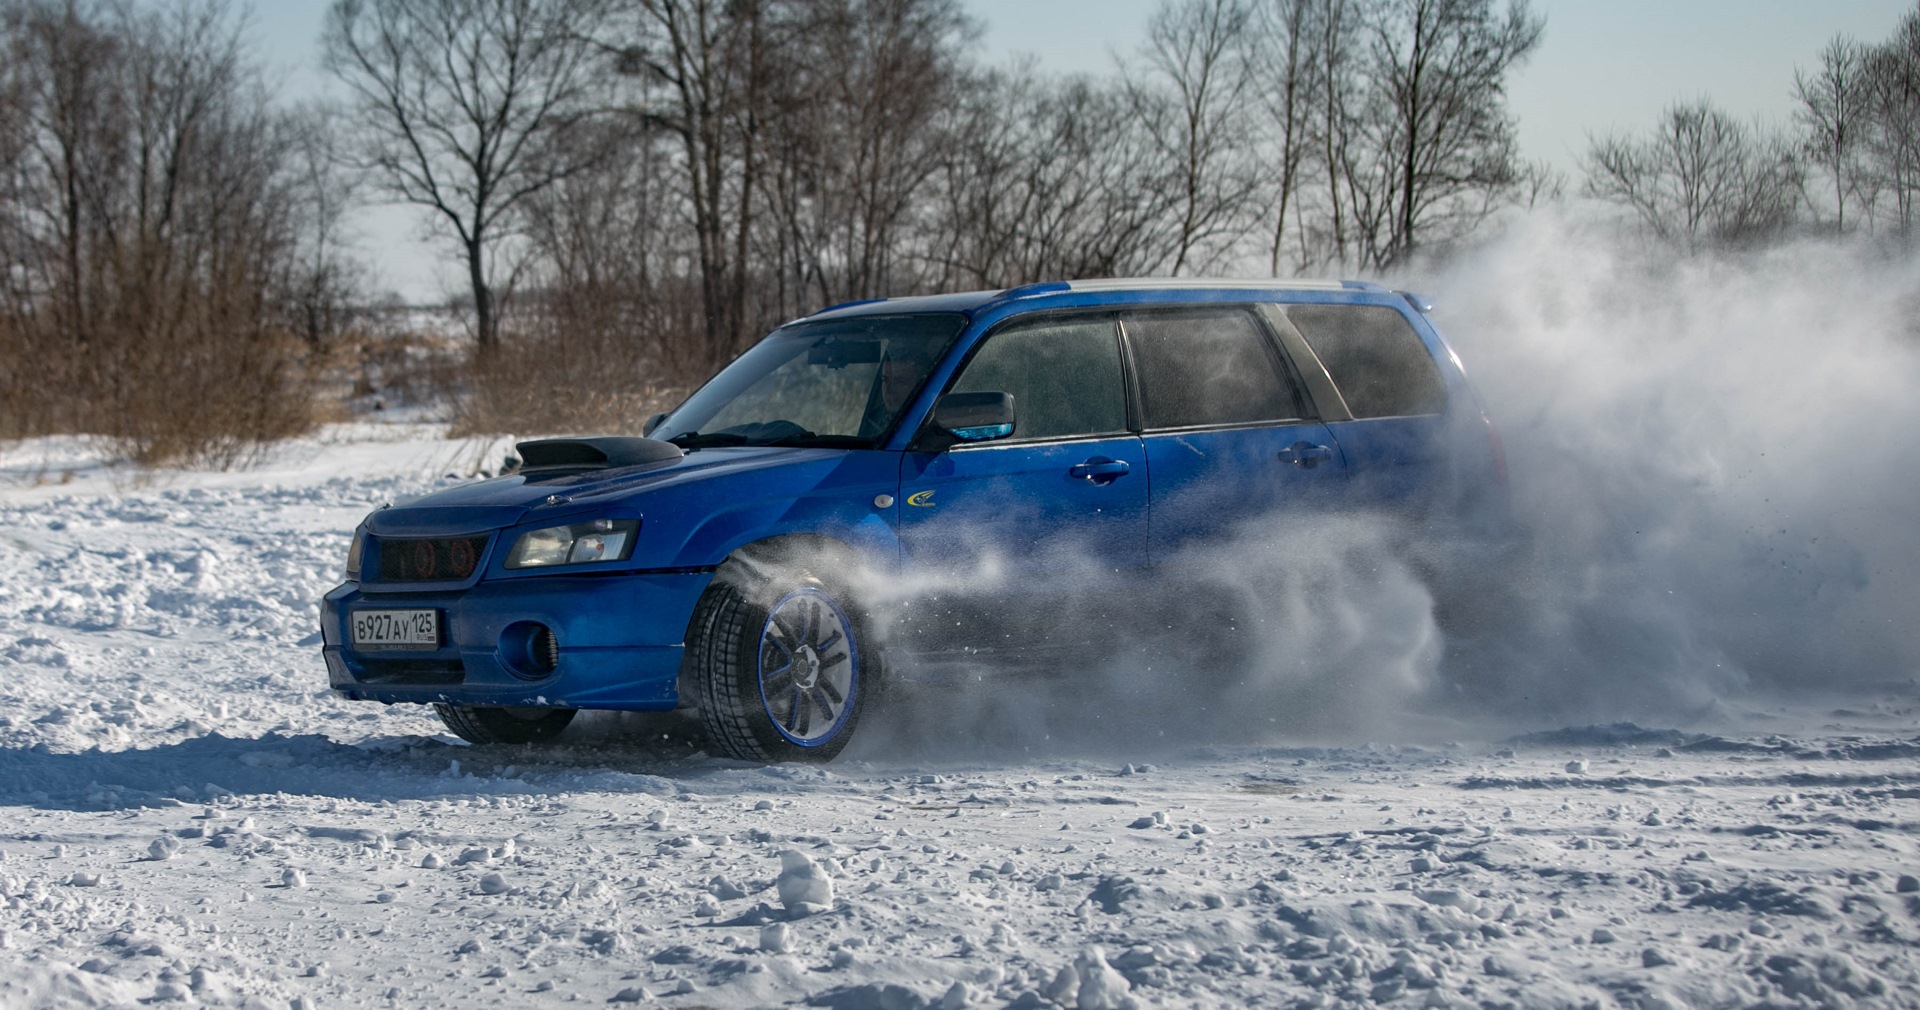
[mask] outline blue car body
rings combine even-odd
[[[1208,542],[1277,509],[1383,509],[1458,525],[1495,510],[1504,476],[1496,437],[1455,355],[1415,298],[1374,285],[1144,281],[1030,285],[1005,291],[876,301],[827,309],[793,325],[918,317],[950,318],[955,331],[885,434],[864,445],[714,444],[634,465],[524,472],[456,487],[375,511],[359,530],[359,571],[324,597],[322,628],[331,688],[346,699],[476,706],[666,710],[682,704],[680,681],[695,610],[728,559],[761,543],[803,543],[902,584],[991,553],[1046,574],[1048,535],[1076,530],[1076,563],[1149,577],[1191,544]],[[935,409],[985,338],[1014,324],[1109,326],[1119,335],[1119,375],[1127,422],[1119,429],[1054,439],[926,443]],[[1155,332],[1199,317],[1258,333],[1298,404],[1297,416],[1242,423],[1199,421],[1160,430],[1141,421],[1156,378],[1141,382]],[[1326,362],[1301,339],[1309,321],[1341,314],[1411,334],[1430,366],[1424,413],[1361,417],[1366,379],[1335,388]],[[627,557],[578,566],[511,567],[509,554],[532,532],[577,523],[638,523]],[[432,640],[396,647],[356,645],[353,620],[426,611],[439,615]],[[1061,408],[1028,400],[1026,417]]]

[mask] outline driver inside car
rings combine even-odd
[[[895,341],[883,353],[878,369],[875,386],[860,424],[859,435],[864,438],[880,438],[904,408],[925,377],[931,363],[925,353],[926,347]]]

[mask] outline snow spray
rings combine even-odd
[[[1040,670],[1001,670],[992,662],[884,703],[885,715],[865,721],[857,753],[967,756],[1023,751],[1139,753],[1211,743],[1419,742],[1620,718],[1691,724],[1728,716],[1727,703],[1760,692],[1911,686],[1920,654],[1920,628],[1910,601],[1920,597],[1920,395],[1920,264],[1870,243],[1806,240],[1768,250],[1680,257],[1650,252],[1613,228],[1539,214],[1413,285],[1436,297],[1435,319],[1459,350],[1504,439],[1524,544],[1477,575],[1496,619],[1463,632],[1437,615],[1433,570],[1422,566],[1418,531],[1374,515],[1321,519],[1310,537],[1285,513],[1248,526],[1239,538],[1177,559],[1179,592],[1146,591],[1131,607],[1092,603],[1072,590],[1100,576],[1091,560],[1061,557],[1048,562],[1060,589],[1047,620],[1100,627],[1111,649],[1048,657]],[[944,591],[993,590],[1008,567],[981,557],[967,574],[941,573]]]

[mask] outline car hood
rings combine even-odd
[[[518,524],[537,511],[561,518],[593,504],[611,505],[625,496],[666,486],[831,459],[844,455],[846,450],[790,447],[721,447],[696,450],[677,460],[618,468],[585,470],[528,476],[514,474],[444,489],[381,509],[368,517],[368,529],[377,536],[454,536],[475,534]]]

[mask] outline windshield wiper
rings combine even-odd
[[[749,440],[747,436],[731,432],[702,433],[695,431],[688,431],[665,440],[686,450],[691,450],[709,447],[736,446],[748,444]]]
[[[765,440],[756,440],[750,444],[758,446],[829,447],[871,447],[873,439],[856,436],[801,432]]]

